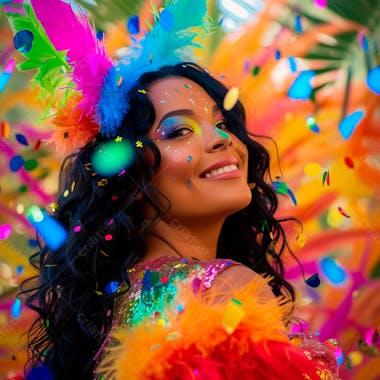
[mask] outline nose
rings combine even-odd
[[[230,135],[227,131],[222,130],[215,126],[210,126],[212,127],[208,128],[208,132],[204,134],[204,139],[205,149],[207,152],[216,151],[224,149],[232,144],[232,140]]]

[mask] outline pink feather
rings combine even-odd
[[[83,98],[79,106],[85,116],[94,115],[96,105],[99,100],[101,88],[103,84],[104,77],[112,65],[112,61],[107,57],[104,46],[100,44],[94,31],[89,24],[87,15],[82,13],[77,16],[73,11],[70,5],[60,0],[49,0],[49,5],[46,4],[46,0],[32,0],[31,2],[37,17],[55,48],[60,51],[67,50],[67,56],[69,64],[73,67],[73,81],[76,85],[76,89],[82,92]]]

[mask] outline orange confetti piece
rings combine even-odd
[[[2,121],[0,127],[0,136],[5,139],[7,139],[9,137],[10,133],[10,127],[8,122],[6,121]]]

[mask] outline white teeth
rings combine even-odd
[[[208,178],[219,175],[220,174],[234,170],[238,170],[237,165],[233,164],[232,165],[228,165],[221,168],[219,168],[215,170],[211,170],[211,172],[205,174],[206,178]]]

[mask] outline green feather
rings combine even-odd
[[[44,30],[37,18],[30,4],[24,3],[25,15],[19,13],[7,12],[6,15],[11,26],[15,34],[20,31],[25,30],[30,31],[34,36],[31,49],[27,52],[20,52],[26,58],[22,63],[18,64],[18,70],[28,70],[37,69],[37,73],[33,76],[33,85],[39,85],[41,89],[40,95],[41,101],[48,102],[47,107],[44,117],[48,114],[49,109],[53,106],[58,105],[60,92],[56,90],[60,87],[70,87],[70,77],[65,73],[71,70],[66,60],[66,51],[57,51],[51,43]],[[66,99],[67,94],[63,94],[62,99]]]

